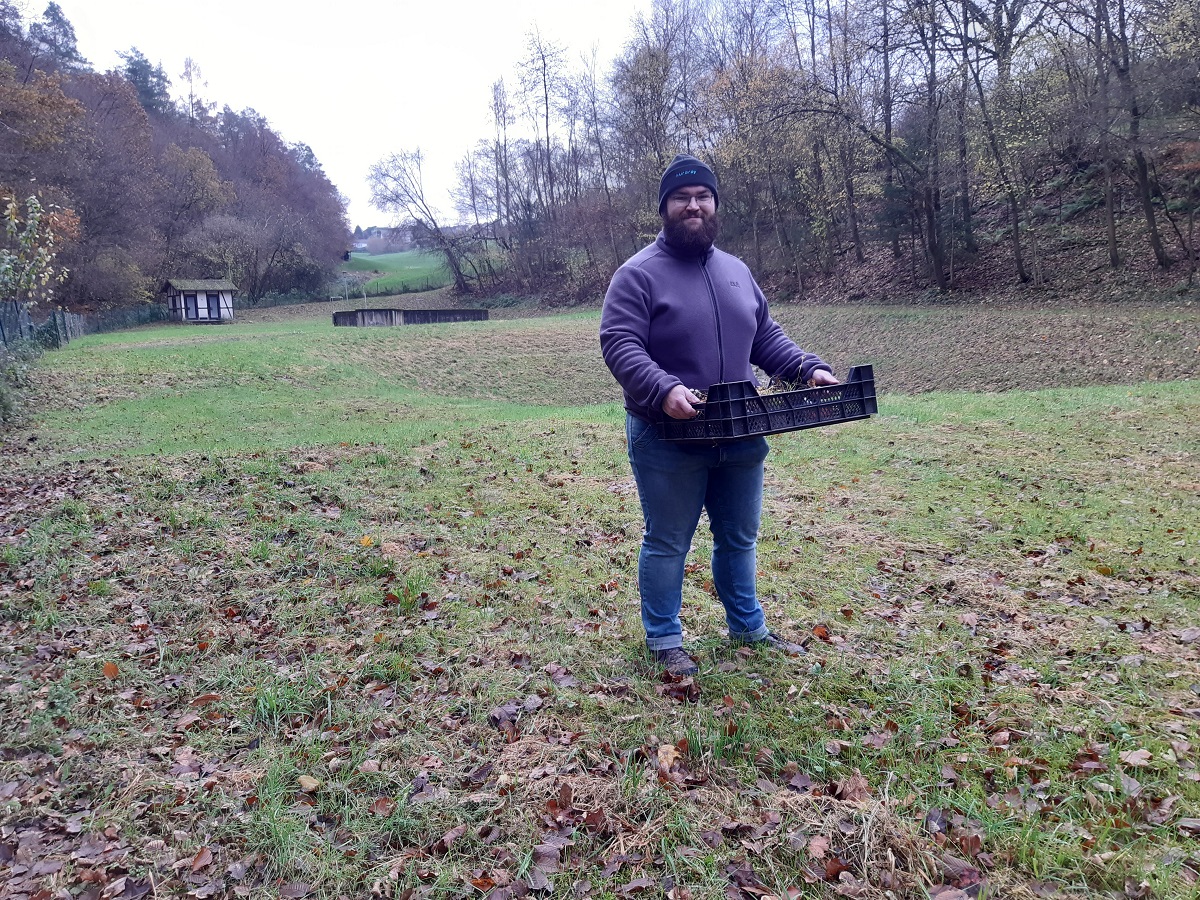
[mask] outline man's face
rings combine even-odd
[[[716,209],[716,199],[711,190],[704,186],[697,185],[679,188],[667,196],[662,216],[665,236],[671,245],[692,252],[700,252],[712,245],[719,231],[719,221]]]

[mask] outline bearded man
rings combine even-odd
[[[658,425],[667,418],[695,418],[700,400],[692,389],[707,389],[711,384],[754,379],[753,365],[778,378],[829,385],[838,383],[827,363],[796,345],[770,316],[765,297],[743,261],[713,246],[720,230],[718,181],[710,167],[691,155],[678,155],[667,167],[660,180],[659,211],[663,227],[655,242],[626,261],[614,274],[604,302],[599,336],[604,359],[624,392],[628,453],[644,516],[644,532],[638,560],[638,584],[646,646],[656,664],[676,676],[694,675],[699,668],[684,648],[680,616],[685,563],[702,510],[707,511],[713,537],[712,580],[725,613],[730,643],[779,649],[794,656],[804,650],[771,632],[756,593],[756,556],[767,442],[760,436],[714,445],[674,443],[663,438]]]

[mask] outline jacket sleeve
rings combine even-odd
[[[751,350],[751,362],[761,368],[770,376],[792,381],[807,381],[815,369],[823,369],[832,372],[832,368],[815,354],[806,352],[790,339],[770,315],[765,297],[756,282],[752,282],[758,306],[757,313],[758,326]]]
[[[648,353],[652,298],[647,277],[640,269],[627,265],[621,267],[614,275],[604,300],[600,331],[600,345],[605,362],[627,396],[634,404],[652,412],[661,418],[663,401],[671,389],[683,382],[662,369]]]

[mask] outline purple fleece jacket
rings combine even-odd
[[[694,390],[706,390],[714,383],[754,380],[752,365],[757,365],[769,375],[807,380],[816,368],[831,369],[820,358],[799,348],[770,316],[765,297],[743,261],[714,247],[699,256],[684,254],[669,245],[661,232],[655,242],[625,262],[614,274],[605,298],[600,326],[600,343],[604,359],[624,392],[626,410],[645,421],[662,422],[662,403],[671,389],[680,384]]]

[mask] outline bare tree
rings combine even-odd
[[[551,113],[555,105],[554,100],[561,94],[565,52],[562,46],[543,37],[536,26],[526,37],[526,54],[519,67],[524,94],[532,119],[541,119],[541,133],[538,137],[541,174],[545,184],[545,196],[542,202],[549,218],[553,221],[556,201],[555,176],[553,161],[553,141],[551,131]]]
[[[454,279],[456,289],[465,294],[471,290],[464,272],[464,254],[455,240],[442,225],[438,214],[427,197],[423,177],[423,153],[418,149],[411,151],[403,151],[389,155],[372,166],[367,179],[371,189],[371,202],[379,209],[393,213],[398,219],[410,219],[423,227],[436,247],[443,255]]]

